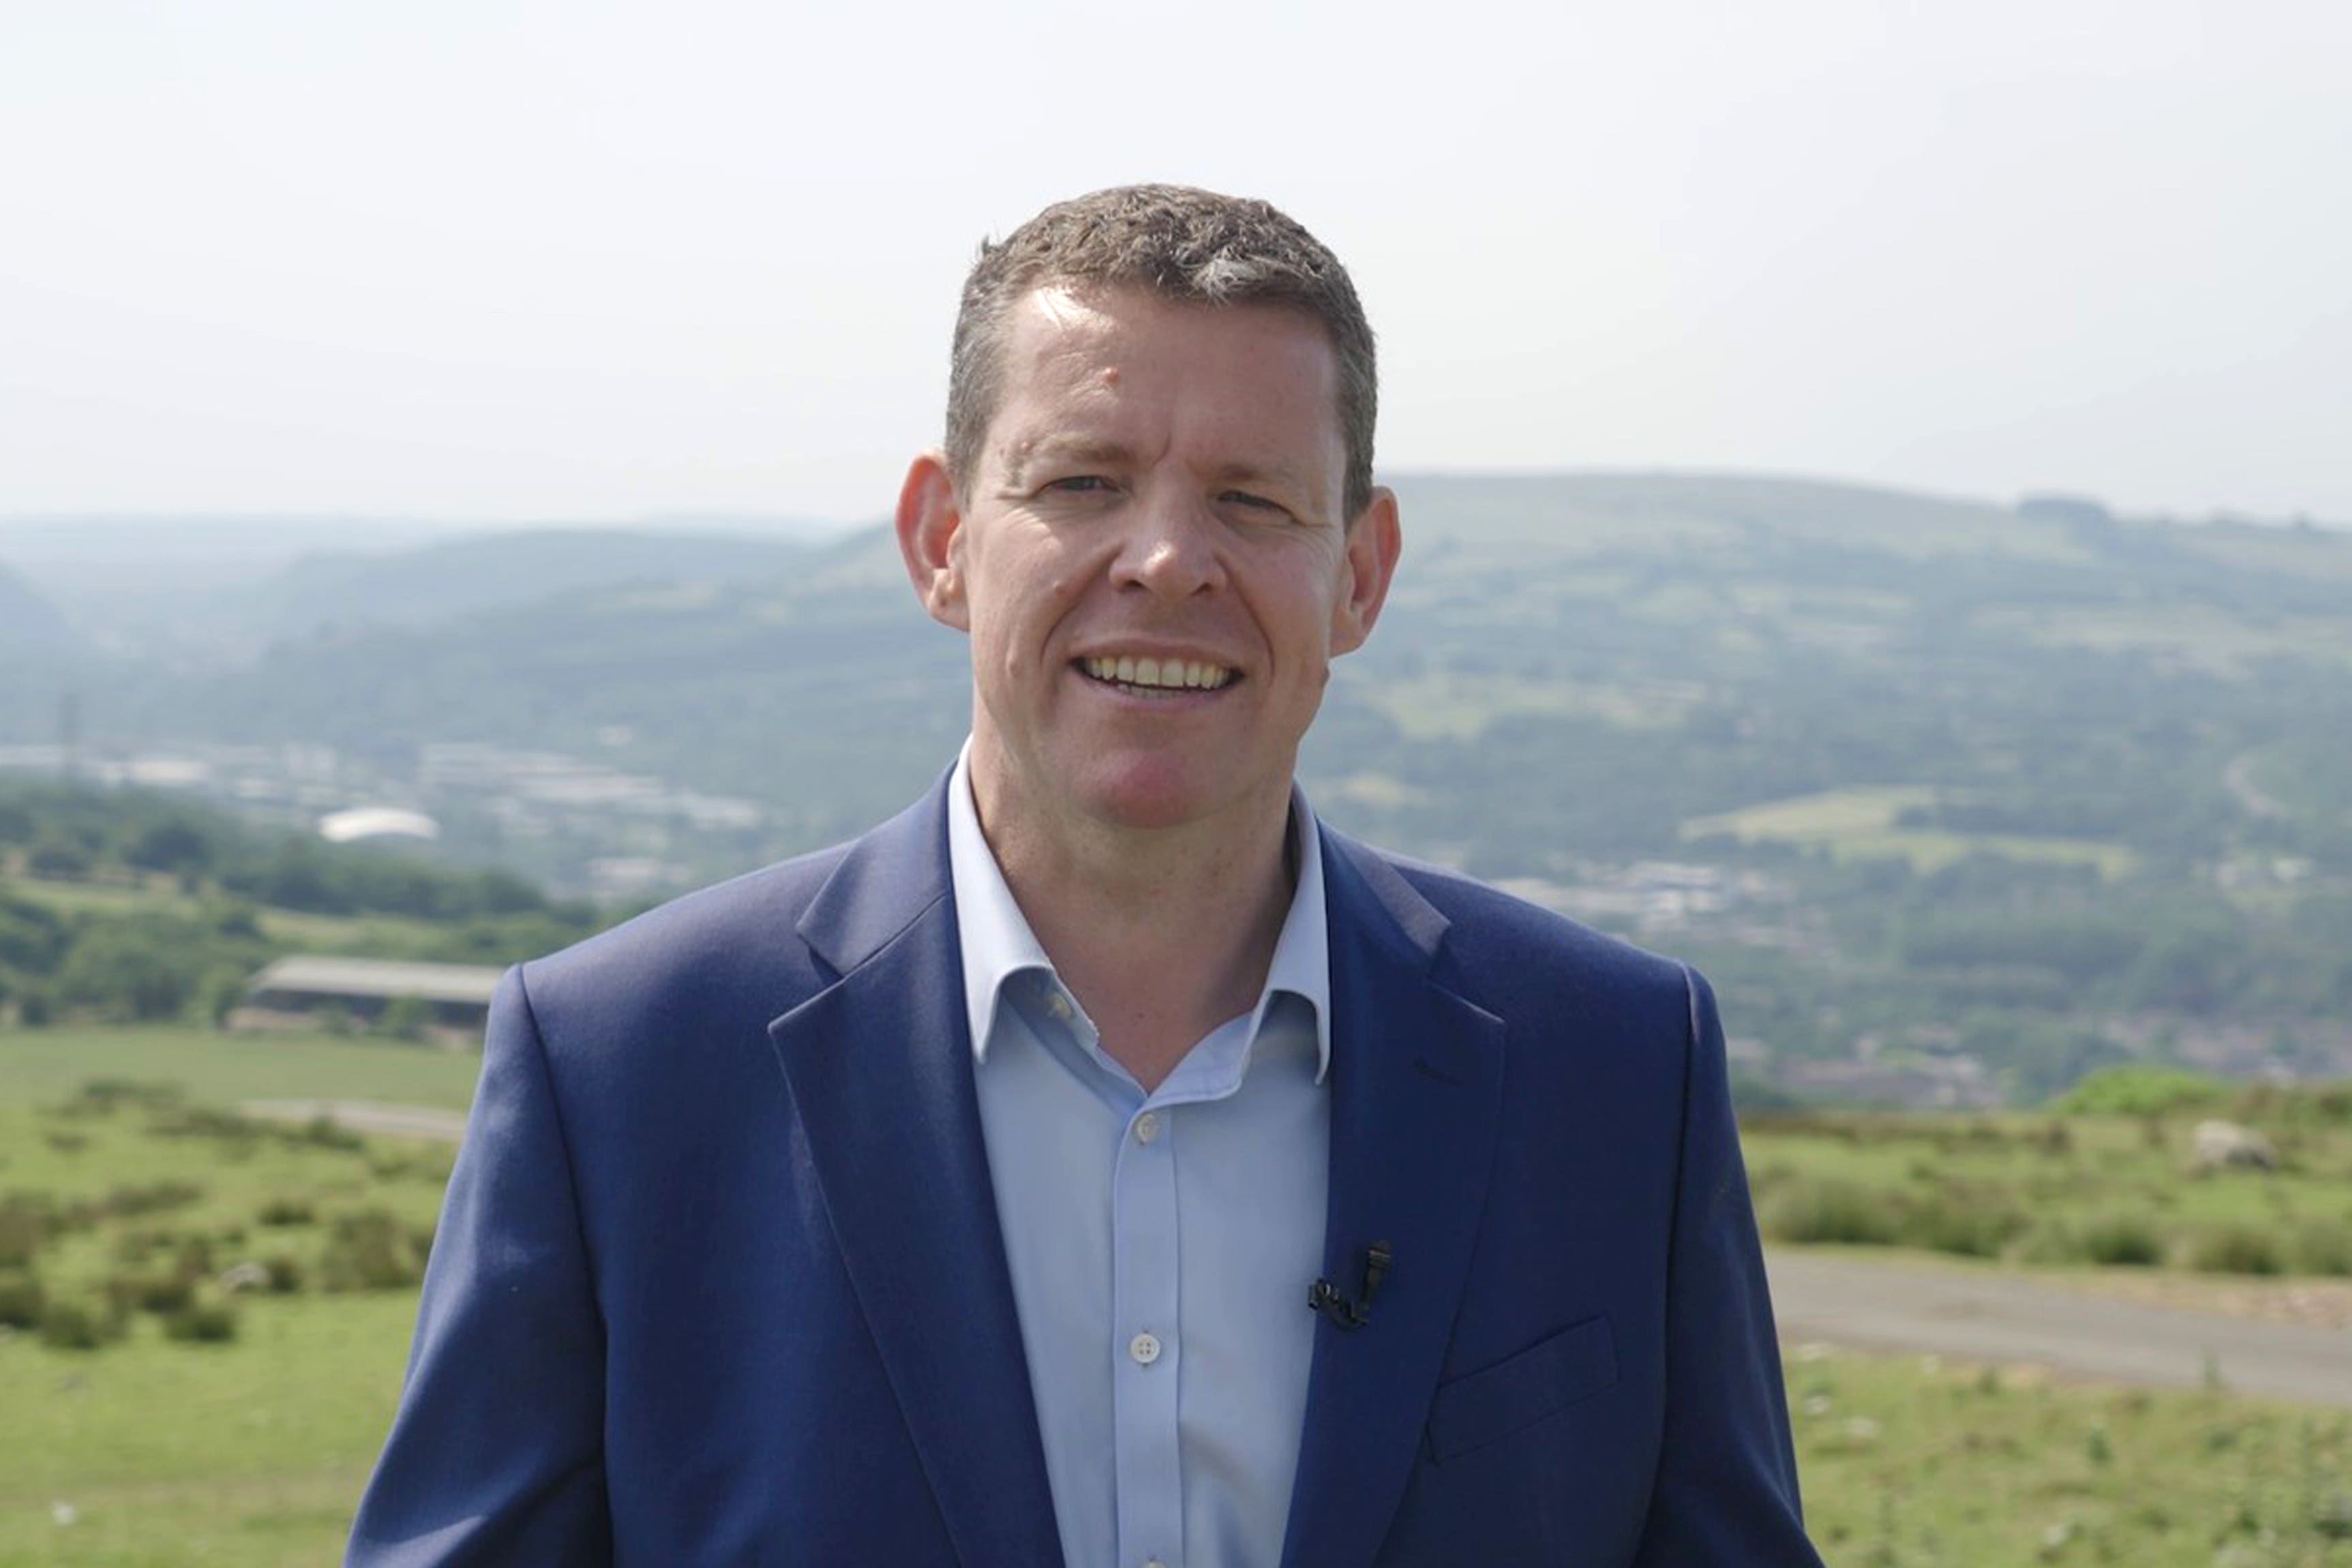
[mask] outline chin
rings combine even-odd
[[[1102,768],[1085,791],[1097,819],[1123,828],[1150,830],[1180,826],[1214,814],[1220,805],[1229,804],[1232,792],[1213,790],[1192,769],[1166,759],[1139,759]]]

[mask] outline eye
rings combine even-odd
[[[1221,504],[1276,516],[1288,516],[1288,509],[1274,500],[1250,492],[1236,490],[1227,490],[1220,495],[1219,500]]]
[[[1082,494],[1108,492],[1116,488],[1107,476],[1082,474],[1058,478],[1049,481],[1042,488],[1048,493]]]

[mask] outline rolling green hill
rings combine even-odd
[[[1802,1096],[1960,1102],[2043,1094],[2103,1061],[2156,1055],[2224,1071],[2352,1072],[2352,535],[2306,528],[2117,520],[2089,502],[2004,506],[1831,484],[1727,476],[1398,477],[1408,543],[1395,594],[1372,644],[1340,665],[1302,767],[1322,811],[1343,828],[1498,879],[1583,918],[1703,962],[1726,993],[1742,1074]],[[653,586],[633,564],[526,602],[467,607],[479,584],[444,584],[432,619],[303,633],[231,672],[180,678],[151,669],[92,685],[89,731],[119,749],[300,742],[334,759],[331,790],[420,805],[444,817],[449,847],[576,888],[616,858],[663,885],[719,874],[854,832],[936,777],[967,721],[962,644],[913,605],[886,531],[873,530],[793,557]],[[570,767],[586,780],[561,800],[535,795],[532,770]],[[416,555],[380,581],[432,580],[432,555]],[[453,744],[488,784],[449,784]]]

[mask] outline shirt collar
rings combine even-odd
[[[976,1064],[986,1060],[999,993],[1008,978],[1025,972],[1052,970],[1052,963],[1014,900],[979,824],[968,777],[969,740],[948,782],[948,827],[950,874],[972,1047]],[[1297,845],[1297,867],[1293,896],[1254,1016],[1262,1020],[1269,999],[1276,991],[1297,994],[1309,1004],[1315,1015],[1318,1054],[1317,1083],[1323,1082],[1329,1067],[1329,962],[1318,823],[1295,783],[1290,802],[1291,841]]]

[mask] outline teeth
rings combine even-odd
[[[1231,681],[1234,672],[1223,667],[1194,661],[1123,656],[1116,658],[1089,657],[1081,662],[1086,673],[1097,679],[1142,688],[1163,689],[1196,689],[1214,691]]]

